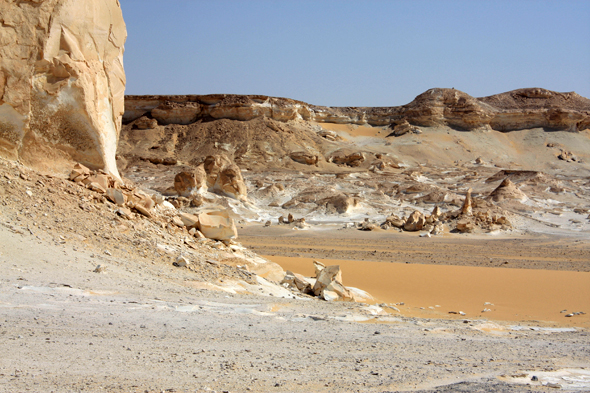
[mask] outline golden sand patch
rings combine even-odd
[[[322,123],[317,123],[327,130],[339,132],[345,132],[351,136],[357,137],[358,136],[380,137],[384,137],[388,134],[384,129],[380,127],[364,126],[360,126],[348,124]]]
[[[566,326],[590,327],[590,272],[556,271],[523,269],[454,266],[319,259],[326,265],[338,264],[342,267],[344,284],[365,290],[373,295],[378,301],[396,305],[401,315],[431,318],[483,318],[508,321],[541,321]],[[311,258],[265,256],[284,268],[311,277],[314,272]],[[587,313],[566,318],[567,314],[581,311]],[[465,315],[448,313],[463,311]]]

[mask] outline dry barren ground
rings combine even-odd
[[[574,322],[568,326],[551,325],[537,320],[499,322],[489,315],[468,315],[450,319],[434,314],[418,318],[409,313],[394,313],[384,307],[275,297],[262,289],[261,295],[243,295],[201,290],[194,282],[221,282],[243,275],[236,267],[207,265],[205,258],[221,258],[223,251],[206,244],[186,242],[181,234],[155,226],[143,217],[128,221],[119,219],[108,203],[99,202],[90,191],[56,176],[44,176],[17,165],[2,162],[0,182],[0,354],[0,391],[91,391],[183,392],[206,391],[257,392],[362,391],[545,391],[558,384],[563,390],[589,390],[590,345],[587,328]],[[357,230],[338,231],[340,242],[325,233],[318,237],[291,239],[287,247],[277,225],[264,229],[257,225],[258,231],[272,231],[272,237],[243,238],[257,248],[261,240],[278,251],[260,248],[261,253],[321,257],[375,260],[370,254],[383,255],[386,260],[397,258],[389,247],[405,252],[403,259],[415,258],[415,251],[457,264],[452,250],[460,245],[448,240],[391,237],[391,233],[377,231],[368,236]],[[566,273],[589,274],[582,262],[588,245],[582,238],[560,243],[542,253],[550,259],[567,258]],[[157,248],[159,242],[190,254],[197,269],[180,269],[171,265],[174,258]],[[545,240],[539,239],[537,244],[510,240],[508,244],[523,250],[523,258],[530,262]],[[481,259],[485,249],[477,248],[458,250]],[[497,256],[507,257],[499,243],[494,249]],[[98,263],[107,269],[102,273],[94,273]],[[418,247],[417,241],[427,241],[432,246]],[[374,248],[375,241],[387,247]],[[519,257],[507,261],[516,264]],[[551,268],[542,264],[540,271]]]
[[[358,304],[336,303],[226,294],[189,288],[182,284],[185,272],[173,271],[161,276],[162,267],[147,266],[140,261],[124,257],[97,256],[69,244],[61,245],[24,233],[15,233],[2,225],[0,229],[0,265],[3,272],[0,289],[0,391],[134,391],[138,392],[251,391],[338,391],[545,391],[553,372],[566,368],[572,380],[558,379],[564,391],[582,386],[590,359],[588,332],[582,328],[550,328],[528,323],[498,323],[483,319],[450,320],[398,317],[391,316],[379,324],[354,322],[370,317],[370,308]],[[97,261],[108,267],[107,274],[92,273]],[[531,376],[549,371],[548,376],[532,383]],[[516,380],[528,382],[531,386],[507,384]]]

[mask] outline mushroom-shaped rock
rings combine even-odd
[[[387,226],[392,226],[398,228],[402,228],[404,225],[404,220],[395,215],[392,214],[386,218],[386,222]]]

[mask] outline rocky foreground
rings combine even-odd
[[[358,323],[376,318],[381,308],[360,303],[297,299],[271,285],[251,285],[254,295],[214,291],[200,283],[217,283],[220,289],[226,281],[239,280],[248,281],[251,273],[232,265],[206,262],[214,257],[221,261],[232,252],[223,242],[190,240],[181,227],[154,225],[154,220],[136,211],[127,219],[115,212],[119,207],[85,185],[63,178],[44,175],[3,161],[0,186],[2,217],[0,229],[0,264],[4,273],[0,283],[0,334],[3,338],[0,365],[0,391],[205,391],[484,391],[535,391],[559,387],[563,390],[587,389],[588,331],[578,328],[557,328],[530,323],[502,323],[479,319],[436,320],[411,318],[392,314],[378,315],[379,324]],[[194,269],[175,266],[176,254],[169,254],[170,248],[189,256]]]

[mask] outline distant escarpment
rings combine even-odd
[[[155,120],[161,125],[177,124],[186,125],[202,120],[224,119],[245,121],[263,117],[282,122],[301,120],[330,123],[381,126],[392,126],[406,122],[416,126],[446,126],[461,130],[486,130],[509,131],[536,128],[555,130],[580,131],[590,128],[590,100],[573,92],[561,93],[539,88],[525,88],[478,99],[456,89],[433,88],[423,93],[406,105],[394,107],[326,107],[312,105],[296,100],[258,95],[235,95],[227,94],[160,96],[126,96],[123,123],[130,123],[144,116]]]

